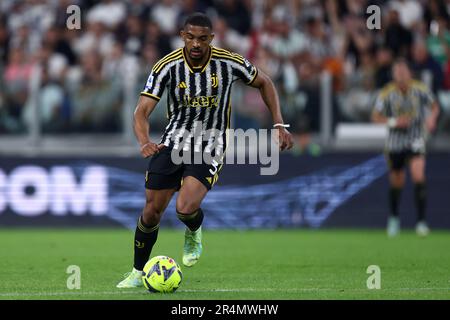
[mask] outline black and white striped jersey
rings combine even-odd
[[[425,127],[425,121],[428,115],[431,110],[431,106],[434,101],[433,95],[427,86],[420,81],[412,80],[406,93],[402,93],[395,83],[388,84],[380,91],[375,104],[375,110],[379,112],[384,116],[389,118],[403,116],[408,116],[412,118],[410,127],[406,129],[393,128],[389,128],[388,136],[385,147],[387,152],[400,152],[408,150],[415,152],[424,153],[425,149],[427,134]]]
[[[195,151],[211,151],[215,146],[215,151],[224,151],[226,146],[226,131],[230,124],[231,101],[230,96],[232,86],[235,81],[241,80],[250,85],[256,77],[258,72],[257,68],[241,55],[222,49],[210,46],[208,61],[204,66],[198,67],[191,66],[186,58],[184,48],[179,48],[158,61],[153,67],[144,89],[141,94],[155,99],[159,101],[165,90],[167,97],[167,114],[169,121],[160,142],[176,149],[189,150],[193,147]],[[209,138],[204,137],[209,133]]]

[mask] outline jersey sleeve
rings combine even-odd
[[[250,85],[251,85],[256,78],[258,73],[258,70],[256,66],[252,64],[252,63],[242,56],[237,54],[233,54],[236,56],[235,62],[236,62],[233,66],[233,72],[234,80],[242,80],[245,84]]]
[[[377,97],[375,101],[374,111],[375,111],[379,113],[384,116],[388,116],[387,100],[387,96],[384,92],[380,92]]]
[[[170,72],[169,68],[160,68],[154,67],[151,72],[143,89],[140,94],[157,100],[158,102],[161,98],[170,77]],[[158,64],[154,65],[157,66]]]
[[[422,105],[424,105],[427,109],[431,108],[432,104],[435,102],[435,98],[434,95],[428,87],[424,87],[422,90],[422,95],[421,93],[422,99]]]

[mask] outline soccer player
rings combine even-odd
[[[238,80],[258,89],[273,118],[274,126],[277,130],[280,150],[290,149],[293,143],[291,134],[287,130],[282,117],[277,93],[273,82],[262,72],[241,55],[211,46],[214,35],[210,19],[202,13],[195,13],[188,17],[180,34],[184,42],[184,46],[167,55],[154,65],[144,89],[141,93],[134,115],[134,130],[140,146],[141,155],[146,158],[151,157],[145,179],[146,201],[142,214],[138,219],[134,242],[134,267],[127,277],[116,286],[120,288],[138,287],[142,285],[142,270],[149,258],[152,248],[156,241],[161,217],[173,195],[177,190],[176,209],[178,218],[186,225],[182,263],[186,266],[193,266],[198,260],[202,252],[202,234],[201,227],[204,215],[201,206],[202,201],[217,180],[222,164],[202,162],[201,164],[174,163],[171,154],[173,149],[187,151],[210,150],[214,148],[213,144],[217,142],[215,150],[225,150],[227,138],[226,132],[230,122],[230,95],[232,84]],[[168,98],[167,112],[169,120],[164,133],[159,143],[150,142],[148,118],[156,106],[165,90]],[[183,132],[191,132],[196,130],[200,126],[203,131],[214,130],[219,133],[217,139],[201,139],[189,137],[185,140]]]
[[[425,219],[426,204],[425,157],[427,134],[435,130],[439,112],[439,108],[432,94],[426,85],[412,78],[411,71],[406,60],[400,58],[392,65],[393,81],[385,86],[380,92],[377,98],[372,118],[374,122],[388,124],[388,134],[385,149],[389,171],[390,190],[389,191],[390,213],[387,226],[387,233],[389,237],[396,236],[400,230],[399,210],[398,210],[401,193],[405,183],[405,166],[408,166],[414,186],[414,197],[418,215],[416,227],[416,233],[420,236],[425,236],[430,232]]]

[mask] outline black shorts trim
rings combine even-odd
[[[159,153],[153,156],[149,162],[145,177],[145,188],[153,190],[174,189],[179,190],[182,184],[183,178],[190,176],[194,177],[206,187],[209,192],[217,181],[222,168],[222,164],[213,165],[205,163],[199,164],[174,164],[171,159],[171,148],[165,147]]]

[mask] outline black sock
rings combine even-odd
[[[196,231],[201,225],[204,217],[203,212],[201,208],[199,208],[199,209],[193,212],[188,214],[184,214],[177,211],[177,215],[180,220],[192,231]]]
[[[159,224],[155,226],[150,226],[143,224],[142,217],[139,217],[135,233],[134,250],[134,268],[138,270],[142,270],[149,258],[154,244],[156,243],[159,228]]]
[[[402,191],[402,188],[391,187],[389,193],[389,198],[391,213],[392,216],[397,217],[398,217],[399,214],[398,209],[401,195]]]
[[[426,198],[426,188],[425,183],[416,183],[414,189],[414,194],[418,217],[418,221],[424,221],[425,219]]]

